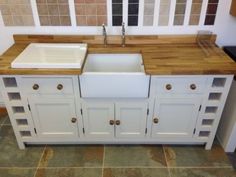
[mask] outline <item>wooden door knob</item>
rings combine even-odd
[[[121,121],[120,123],[120,120],[116,120],[116,125],[120,125]]]
[[[63,85],[62,84],[58,84],[57,87],[58,90],[62,90],[63,89]]]
[[[114,123],[114,120],[110,120],[109,123],[110,125],[114,125],[115,121]]]
[[[190,87],[193,91],[194,90],[197,88],[195,84],[191,84]]]
[[[158,118],[154,118],[153,121],[156,125],[159,121],[159,119]]]
[[[38,84],[34,84],[32,88],[35,90],[38,90],[39,89],[39,85]]]
[[[78,120],[76,118],[72,118],[71,121],[73,123],[74,123]]]
[[[171,84],[167,84],[166,87],[167,90],[171,90],[172,89],[172,85]]]

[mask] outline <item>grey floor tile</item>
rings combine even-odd
[[[103,173],[103,177],[169,177],[168,170],[167,168],[105,168]]]
[[[16,142],[16,139],[11,126],[2,126],[0,132],[0,153],[1,151],[0,160],[0,167],[36,167],[38,164],[44,148],[43,146],[37,147],[39,146],[32,146],[28,147],[24,150],[20,150]]]
[[[142,166],[147,167],[166,167],[166,163],[164,154],[162,146],[152,146],[147,145],[143,146],[133,145],[126,145],[122,146],[106,146],[105,149],[105,155],[104,166],[107,167],[121,167],[125,166],[130,167],[138,167]]]
[[[175,169],[170,169],[171,177],[236,177],[236,171],[235,171],[231,168],[202,168],[196,169],[198,168],[193,169],[189,168],[185,169],[181,168],[182,169],[177,168]]]
[[[2,116],[4,117],[0,117],[0,124],[1,126],[4,122],[8,121],[6,120],[10,118],[7,116]]]
[[[34,177],[35,171],[37,169],[22,169],[16,168],[12,168],[10,169],[0,169],[0,176],[3,177]]]
[[[227,156],[221,146],[217,143],[213,145],[212,149],[208,151],[203,148],[205,147],[201,146],[164,146],[164,148],[166,155],[167,162],[168,166],[173,167],[232,167],[232,166]]]
[[[48,168],[39,168],[35,176],[36,177],[101,177],[102,175],[102,168]]]
[[[11,125],[11,123],[9,118],[8,115],[5,119],[5,122],[4,120],[3,125]]]
[[[45,151],[40,163],[40,167],[101,167],[103,163],[103,160],[104,146],[100,145],[65,145],[61,146],[48,146]]]

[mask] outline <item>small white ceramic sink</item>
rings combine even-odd
[[[32,43],[11,63],[11,67],[14,68],[81,68],[86,55],[87,49],[87,44],[64,44],[42,43]]]
[[[87,57],[83,72],[80,77],[81,91],[82,97],[87,98],[144,98],[148,97],[149,83],[150,76],[146,76],[144,69],[143,62],[141,54],[89,54]]]

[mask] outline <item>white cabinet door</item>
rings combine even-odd
[[[195,128],[198,115],[199,111],[200,102],[201,100],[196,97],[192,98],[162,98],[158,97],[155,102],[154,115],[152,125],[152,137],[173,138],[178,137],[192,137]]]
[[[73,98],[65,98],[61,99],[55,98],[48,99],[50,98],[31,97],[33,98],[29,98],[29,102],[31,109],[31,111],[35,126],[37,131],[37,135],[40,137],[45,138],[78,138],[78,128],[77,123],[78,123],[76,115],[75,106],[75,102]]]
[[[116,126],[116,137],[121,138],[140,138],[145,136],[146,124],[147,114],[147,110],[148,106],[147,101],[137,101],[133,102],[119,102],[115,104],[115,116],[116,122],[115,120]]]
[[[82,105],[83,113],[84,126],[85,130],[85,135],[86,137],[99,138],[110,137],[114,137],[114,104],[112,103],[97,102],[97,103],[93,101],[84,101]],[[113,123],[109,122],[113,120]]]

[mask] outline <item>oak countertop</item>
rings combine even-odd
[[[138,45],[130,44],[123,48],[118,45],[109,45],[105,48],[103,45],[95,44],[89,44],[88,49],[88,53],[142,53],[145,70],[146,74],[151,75],[191,75],[214,74],[236,74],[236,63],[229,57],[220,49],[216,47],[212,47],[207,49],[208,55],[195,43],[187,44],[181,43],[179,44],[156,44],[144,45],[146,44]],[[0,74],[3,75],[79,75],[82,73],[82,69],[15,69],[11,68],[11,62],[26,48],[28,44],[16,43],[5,52],[0,58]]]

